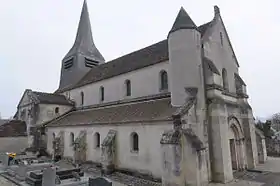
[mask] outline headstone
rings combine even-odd
[[[89,178],[89,186],[112,186],[112,182],[111,182],[108,180],[104,178],[101,177],[97,178],[93,179],[95,178]]]
[[[42,182],[42,186],[54,186],[56,185],[55,181],[56,183],[55,179],[56,181],[56,170],[53,168],[50,167],[45,169],[44,168]]]
[[[9,165],[9,156],[5,154],[2,154],[1,157],[1,163],[4,168],[7,168]]]
[[[61,181],[58,175],[56,175],[55,180],[55,184],[59,185],[60,183],[61,185]]]
[[[72,172],[73,176],[75,181],[80,181],[81,180],[80,176],[78,172]]]

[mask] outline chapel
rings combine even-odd
[[[87,1],[83,5],[75,41],[72,47],[62,60],[60,81],[58,89],[52,93],[39,92],[26,89],[18,105],[15,118],[26,122],[29,142],[30,146],[44,148],[55,157],[71,159],[76,162],[84,162],[89,161],[101,165],[103,172],[109,174],[116,170],[124,170],[149,176],[161,180],[163,185],[205,185],[211,181],[226,183],[232,180],[234,171],[254,168],[260,162],[264,161],[265,145],[262,140],[260,132],[255,130],[252,108],[248,102],[248,96],[246,92],[246,84],[239,74],[239,63],[224,24],[219,7],[214,5],[214,15],[210,22],[197,26],[182,6],[164,40],[110,61],[106,61],[93,39]]]

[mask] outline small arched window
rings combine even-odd
[[[54,132],[52,135],[53,140],[55,140],[55,136],[56,137]]]
[[[104,101],[104,87],[102,85],[100,88],[100,101]]]
[[[81,99],[81,106],[85,105],[84,104],[84,92],[82,92],[80,93]]]
[[[94,145],[95,143],[94,147],[96,148],[100,148],[100,135],[97,131],[94,135]]]
[[[220,41],[222,47],[223,45],[223,35],[221,31],[220,33]]]
[[[131,81],[130,80],[126,80],[125,82],[125,86],[126,96],[131,96]]]
[[[56,107],[55,110],[55,114],[58,114],[59,112],[59,107]]]
[[[135,152],[138,152],[139,150],[139,138],[137,133],[135,132],[134,131],[131,135],[131,150]]]
[[[70,145],[73,145],[74,143],[74,133],[72,131],[70,134]]]
[[[225,68],[223,68],[222,72],[222,76],[223,86],[224,90],[228,90],[228,83],[227,72]]]
[[[163,71],[160,72],[160,90],[168,90],[168,76],[167,72],[163,70]]]

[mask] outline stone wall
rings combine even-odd
[[[28,141],[27,136],[22,136],[24,137],[0,137],[0,152],[13,152],[17,153],[23,150],[28,147]]]
[[[266,139],[266,143],[267,153],[268,156],[275,156],[280,157],[280,142],[279,140],[271,139]]]

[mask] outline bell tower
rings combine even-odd
[[[60,81],[59,90],[64,88],[69,87],[75,84],[92,68],[96,66],[105,62],[104,58],[95,45],[93,40],[91,26],[90,21],[87,4],[86,0],[85,0],[83,6],[81,14],[78,28],[75,41],[71,49],[62,60]]]

